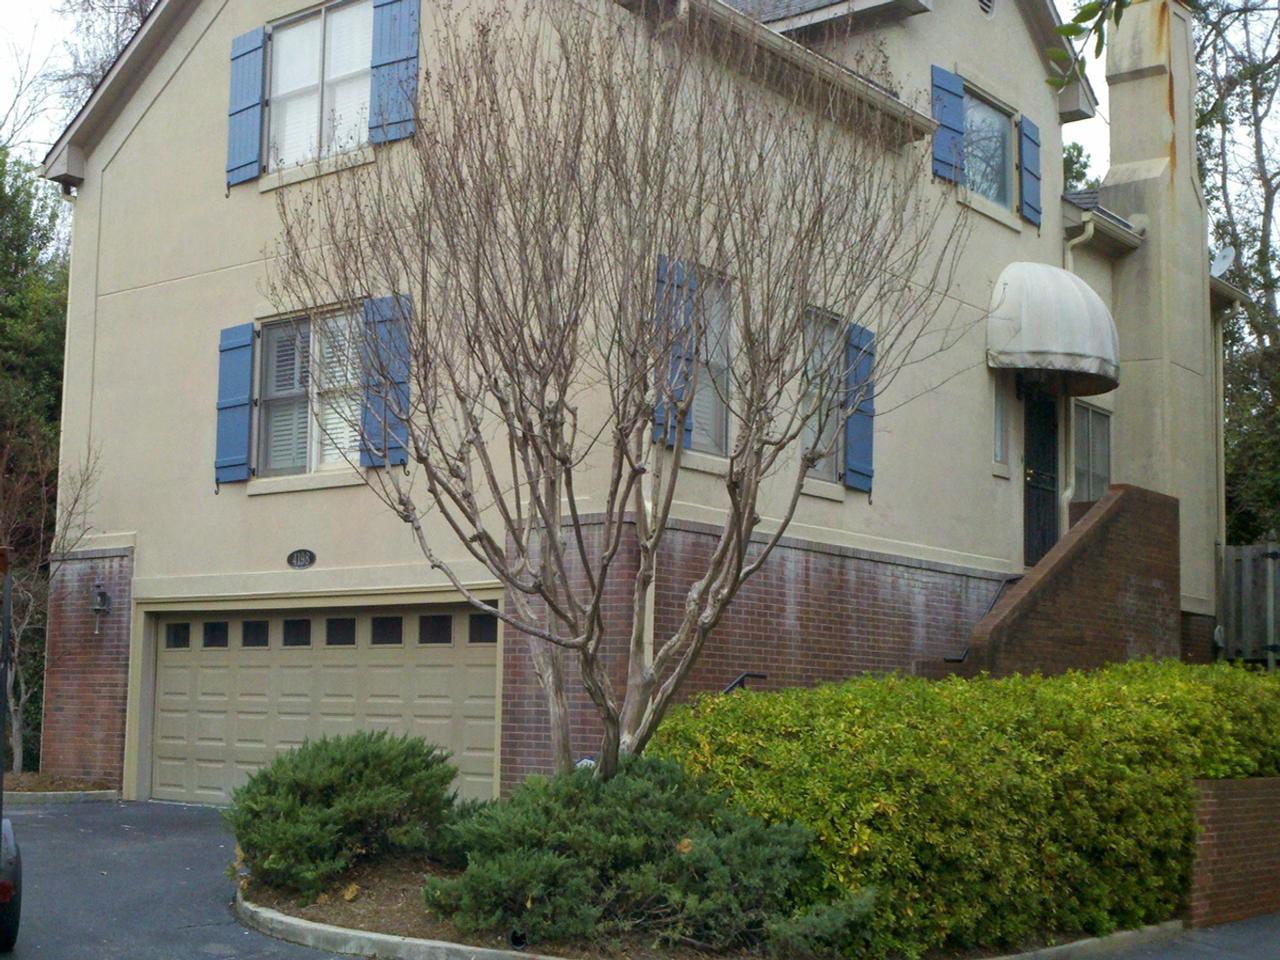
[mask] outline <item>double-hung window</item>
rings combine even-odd
[[[1014,187],[1014,119],[1009,113],[966,88],[964,96],[965,147],[964,154],[964,184],[970,191],[1002,207],[1009,208],[1013,207]]]
[[[721,277],[700,277],[700,286],[695,298],[695,308],[702,313],[702,326],[704,333],[700,355],[696,359],[696,388],[690,414],[693,420],[691,449],[719,456],[727,456],[729,443],[728,402],[730,386],[731,327],[728,282]]]
[[[339,467],[358,459],[362,402],[360,387],[362,367],[359,354],[361,343],[357,318],[349,314],[337,314],[318,321],[294,320],[264,326],[259,413],[259,473],[265,476],[302,473]]]
[[[1077,402],[1074,409],[1074,488],[1073,499],[1082,502],[1093,502],[1099,500],[1106,492],[1110,483],[1110,414]]]
[[[359,147],[368,141],[374,16],[372,0],[349,0],[330,4],[304,16],[277,24],[270,32],[270,61],[268,96],[268,168],[282,169]]]
[[[809,471],[809,476],[832,482],[839,482],[844,458],[841,440],[844,434],[841,412],[843,408],[845,350],[837,344],[839,320],[824,312],[812,310],[807,314],[805,327],[807,364],[800,412],[805,419],[801,436],[802,450],[816,449],[828,451]]]

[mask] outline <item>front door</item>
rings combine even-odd
[[[1024,538],[1025,563],[1032,567],[1051,549],[1058,539],[1058,417],[1056,399],[1032,387],[1025,392],[1024,443],[1025,459]]]

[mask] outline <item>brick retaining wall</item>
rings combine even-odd
[[[1178,500],[1133,486],[1115,485],[1085,513],[1023,579],[1008,589],[974,629],[968,656],[962,664],[920,663],[918,672],[934,677],[952,673],[969,676],[985,670],[995,677],[1036,671],[1050,676],[1071,669],[1088,669],[1143,656],[1162,658],[1179,657],[1182,644]]]
[[[1196,781],[1199,798],[1197,813],[1199,832],[1192,886],[1188,924],[1197,928],[1280,911],[1280,778],[1260,778],[1243,780]]]
[[[743,672],[766,673],[767,680],[750,682],[753,688],[773,689],[838,681],[860,672],[910,671],[917,659],[957,654],[963,650],[972,627],[987,608],[1002,578],[997,574],[786,538],[738,595],[704,647],[702,655],[686,682],[682,697],[722,689]],[[550,760],[545,704],[522,635],[508,629],[503,650],[501,780],[504,793],[531,773],[548,771]],[[688,586],[702,571],[715,542],[715,530],[693,522],[673,521],[660,553],[655,584],[654,618],[658,637],[669,635],[676,625]],[[605,608],[607,648],[621,651],[629,625],[634,567],[620,561],[633,544],[624,544]],[[566,668],[575,756],[593,755],[598,751],[599,725],[571,661]],[[615,658],[611,672],[620,696],[624,679],[621,657]]]

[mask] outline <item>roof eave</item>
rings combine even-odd
[[[835,89],[882,112],[893,119],[902,122],[911,139],[919,139],[931,135],[936,128],[935,120],[842,66],[726,4],[723,0],[689,0],[690,7],[695,8],[718,26],[766,51],[812,78],[829,84]]]
[[[84,182],[84,156],[94,139],[124,102],[138,80],[154,62],[176,30],[196,5],[188,0],[159,0],[141,26],[118,56],[86,102],[72,119],[47,153],[41,165],[41,176],[69,187],[78,187]]]
[[[1221,277],[1210,275],[1211,308],[1215,313],[1235,308],[1249,306],[1253,304],[1251,297],[1243,290]]]

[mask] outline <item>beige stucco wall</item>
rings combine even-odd
[[[300,0],[202,0],[91,150],[75,207],[63,444],[64,463],[75,464],[91,448],[101,455],[92,544],[127,542],[136,547],[135,595],[141,603],[445,588],[444,577],[425,566],[408,532],[364,487],[342,481],[314,490],[315,480],[257,480],[213,490],[213,463],[218,331],[271,313],[264,290],[266,255],[277,230],[274,194],[255,182],[224,190],[228,54],[233,36],[300,8]],[[970,212],[971,234],[945,316],[964,333],[953,350],[903,375],[879,401],[875,441],[876,476],[874,496],[814,483],[792,527],[797,536],[994,570],[1022,570],[1021,414],[1008,378],[1000,385],[1010,399],[1010,465],[1003,471],[991,463],[995,381],[985,364],[984,317],[996,277],[1014,259],[1062,264],[1061,137],[1054,94],[1044,82],[1044,61],[1016,3],[1005,2],[989,20],[975,4],[938,3],[935,10],[877,30],[906,98],[927,109],[930,64],[944,64],[1036,122],[1042,130],[1044,222],[1040,230],[1013,217]],[[1151,273],[1081,255],[1081,274],[1116,307],[1124,356],[1112,476],[1183,496],[1185,593],[1194,601],[1212,596],[1204,531],[1216,526],[1214,478],[1203,470],[1174,470],[1175,462],[1198,461],[1199,444],[1212,445],[1201,425],[1184,433],[1175,455],[1163,420],[1196,404],[1208,345],[1190,334],[1167,334],[1180,371],[1148,381],[1150,317],[1124,288],[1144,290]],[[693,456],[680,490],[681,514],[713,520],[719,513],[715,462]],[[1129,382],[1147,391],[1180,390],[1177,402],[1142,403],[1141,413],[1122,410]],[[295,547],[313,548],[320,562],[310,571],[288,571],[284,557]],[[851,56],[856,43],[845,40],[822,49],[835,59]],[[485,572],[464,562],[464,579],[483,584]],[[1204,239],[1200,235],[1181,239],[1180,257]],[[445,546],[445,555],[461,559],[461,548]],[[989,55],[997,35],[1001,56]]]

